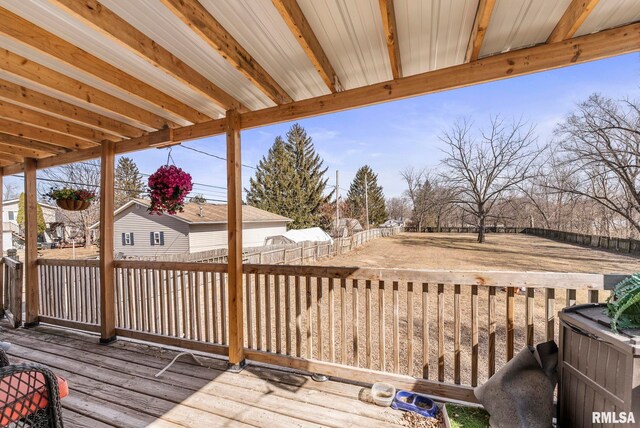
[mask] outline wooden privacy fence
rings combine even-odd
[[[404,227],[404,231],[410,232],[433,233],[478,233],[478,227],[473,226],[459,227],[421,227],[418,231],[418,227],[414,226]],[[485,233],[508,233],[513,234],[522,233],[526,233],[527,228],[522,227],[485,226]]]
[[[484,228],[487,233],[504,233],[517,234],[521,233],[543,237],[564,242],[627,253],[640,253],[640,240],[596,235],[583,234],[550,229],[523,227],[493,227],[489,226]],[[478,233],[478,227],[422,227],[419,232],[426,233]],[[404,230],[408,232],[418,232],[418,227],[406,227]]]
[[[526,345],[557,338],[557,310],[579,303],[602,301],[621,276],[590,274],[526,272],[478,272],[269,265],[250,264],[244,266],[244,347],[248,359],[366,382],[381,380],[394,381],[397,385],[451,398],[475,401],[470,387],[483,382]],[[114,278],[116,335],[226,355],[229,341],[226,264],[116,261]],[[92,331],[97,331],[99,285],[95,262],[80,261],[40,260],[41,321]]]
[[[0,277],[0,316],[6,316],[12,327],[16,328],[22,324],[22,317],[23,295],[22,291],[23,285],[23,263],[14,258],[6,256],[1,258],[3,268]]]
[[[547,229],[533,228],[527,228],[524,233],[565,242],[617,251],[627,253],[640,253],[640,240],[619,238],[584,234]]]
[[[402,226],[392,228],[380,228],[367,230],[356,233],[351,236],[335,239],[331,242],[305,242],[288,244],[253,247],[243,249],[243,263],[262,264],[277,264],[294,265],[311,263],[321,258],[334,256],[349,252],[374,239],[395,235],[403,231]],[[228,250],[224,248],[185,254],[161,255],[153,257],[146,256],[128,258],[127,260],[182,262],[189,262],[226,263]]]

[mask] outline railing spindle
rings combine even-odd
[[[479,356],[478,341],[479,337],[478,332],[478,286],[474,283],[471,287],[471,359],[471,386],[477,386],[478,378],[478,360]]]
[[[407,374],[413,377],[413,337],[414,333],[413,322],[413,283],[408,281],[407,286]]]
[[[555,298],[555,289],[551,288],[545,288],[545,309],[546,331],[546,341],[555,340],[555,312],[554,308]]]
[[[285,338],[285,351],[286,355],[292,355],[292,337],[291,333],[292,329],[291,322],[291,289],[290,276],[286,274],[285,279]]]
[[[394,281],[392,285],[393,297],[392,295],[393,305],[393,369],[395,373],[400,373],[399,362],[399,285],[398,281]]]
[[[386,341],[385,337],[386,333],[385,316],[385,285],[384,281],[379,281],[379,325],[379,362],[381,371],[386,371]]]
[[[514,325],[514,303],[515,287],[507,287],[506,310],[506,335],[507,333],[506,341],[506,345],[507,361],[509,361],[513,358],[514,352],[514,332],[515,334]]]
[[[365,345],[366,349],[366,364],[368,369],[372,369],[372,338],[371,313],[372,309],[371,292],[371,280],[366,280],[365,283],[365,325],[366,330],[365,335],[366,335],[365,339],[366,341]]]
[[[296,336],[296,356],[301,358],[302,354],[302,317],[301,294],[302,293],[301,286],[301,280],[300,276],[295,276],[295,298]]]
[[[323,298],[323,277],[317,277],[317,285],[316,289],[317,293],[316,305],[317,325],[317,360],[324,360],[323,337],[323,329],[325,328],[323,324],[322,314]]]
[[[256,305],[255,312],[256,334],[256,349],[260,350],[264,350],[263,345],[263,340],[262,315],[263,310],[262,297],[262,292],[260,284],[261,275],[257,273],[254,274],[255,294]]]
[[[306,281],[305,304],[306,312],[305,316],[306,320],[306,348],[307,358],[310,359],[312,358],[313,349],[312,330],[313,326],[312,313],[312,303],[311,284],[312,280],[310,276],[305,277]]]
[[[219,297],[220,293],[219,280],[220,273],[214,272],[212,275],[212,303],[213,339],[214,343],[221,343],[221,337],[219,317],[220,310],[219,309]]]
[[[429,329],[429,308],[428,283],[422,283],[422,347],[423,361],[422,378],[429,379],[430,353],[429,342],[430,338]]]
[[[528,287],[526,290],[526,306],[525,310],[526,326],[526,344],[529,346],[533,346],[534,340],[534,288]]]
[[[254,317],[253,304],[253,288],[250,274],[245,274],[245,287],[246,311],[245,316],[246,322],[247,336],[247,347],[254,349],[255,347],[254,324],[253,315]]]
[[[461,310],[460,305],[460,297],[461,289],[460,284],[454,284],[454,311],[453,309],[454,316],[454,383],[458,385],[461,383],[461,354],[460,356],[461,348],[461,318],[460,314]]]
[[[282,338],[281,305],[281,279],[280,275],[275,275],[274,277],[275,289],[274,291],[275,295],[275,327],[276,333],[275,335],[276,345],[275,349],[276,353],[281,354],[282,352]]]
[[[488,377],[492,377],[495,372],[496,348],[496,287],[489,287],[488,292]]]
[[[228,344],[227,319],[227,307],[228,301],[227,296],[226,273],[220,273],[220,290],[221,294],[220,303],[220,312],[221,314],[220,321],[222,344]],[[267,277],[267,275],[264,276]]]
[[[272,327],[271,312],[272,308],[271,299],[271,277],[269,274],[265,274],[265,304],[266,324],[265,322],[266,330],[266,349],[268,352],[272,352]]]
[[[353,331],[353,359],[355,367],[359,367],[360,363],[359,358],[359,325],[358,290],[358,280],[353,279],[352,284],[352,317],[353,321],[352,325]]]
[[[342,278],[341,281],[341,288],[340,292],[341,296],[341,361],[339,361],[343,364],[347,364],[346,341],[346,331],[347,327],[346,316],[346,279]]]
[[[334,290],[334,278],[329,278],[329,323],[330,327],[329,334],[329,347],[330,361],[335,364],[335,323]]]
[[[438,322],[438,380],[443,383],[444,380],[445,368],[444,329],[444,284],[438,284],[437,306]]]

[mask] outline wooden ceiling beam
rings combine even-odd
[[[47,151],[37,149],[28,145],[18,144],[14,141],[6,141],[3,135],[4,134],[0,134],[0,157],[2,153],[18,156],[25,157],[41,158],[55,155],[54,153]]]
[[[242,114],[241,121],[243,129],[290,121],[380,103],[514,77],[615,56],[640,51],[640,23],[635,23],[551,44],[544,44],[486,57],[473,62],[427,72],[398,79],[295,102],[284,106],[278,106]]]
[[[121,137],[134,137],[143,135],[144,131],[130,125],[72,104],[2,79],[0,79],[0,99],[9,102],[46,114],[86,126]]]
[[[2,132],[0,132],[0,141],[20,147],[31,148],[35,150],[55,154],[63,154],[69,152],[71,149],[66,148],[43,142],[10,134]]]
[[[545,44],[486,57],[475,62],[459,65],[336,93],[253,112],[241,114],[241,128],[246,129],[273,124],[416,96],[529,74],[640,51],[640,22],[575,38],[559,43]],[[149,148],[165,142],[183,141],[224,134],[226,129],[225,118],[188,126],[152,132],[146,135],[117,143],[115,151],[119,154]],[[100,147],[63,154],[38,162],[38,168],[48,167],[100,157]],[[21,170],[21,165],[11,166],[2,171],[6,174]]]
[[[177,126],[173,122],[105,92],[39,64],[7,50],[1,49],[0,54],[0,69],[11,74],[65,94],[85,103],[92,104],[132,120],[146,128],[159,129],[168,126]]]
[[[157,43],[96,0],[49,0],[54,4],[79,19],[84,23],[107,37],[117,44],[134,53],[155,66],[161,69],[188,87],[204,96],[225,110],[234,109],[247,110],[240,102]]]
[[[2,118],[36,127],[54,131],[69,135],[81,139],[98,143],[105,140],[117,141],[121,139],[116,136],[102,132],[97,130],[60,119],[43,113],[25,108],[21,106],[6,102],[0,99],[0,118]]]
[[[465,63],[475,61],[478,59],[482,46],[495,4],[497,0],[480,0],[476,13],[474,22],[465,57]]]
[[[26,138],[32,140],[47,143],[64,148],[72,150],[91,148],[99,144],[83,140],[67,135],[43,129],[22,123],[0,118],[0,132]]]
[[[0,152],[0,158],[12,163],[17,163],[22,162],[24,161],[24,157],[17,155],[2,152],[1,154]]]
[[[329,89],[333,93],[342,90],[342,86],[336,73],[333,67],[311,27],[296,0],[272,0],[273,4],[278,11],[306,54]]]
[[[392,71],[393,79],[397,79],[402,77],[402,66],[396,21],[394,4],[394,0],[379,0],[382,21]]]
[[[206,42],[263,92],[274,102],[279,105],[294,101],[275,80],[235,39],[197,0],[161,0],[163,4],[187,25],[193,31]]]
[[[548,38],[546,43],[554,43],[571,38],[575,34],[597,4],[599,0],[573,0],[565,11],[563,15]]]
[[[91,75],[107,83],[113,87],[124,91],[131,95],[151,103],[166,111],[192,122],[197,123],[209,120],[207,116],[162,92],[156,88],[126,73],[122,70],[92,55],[72,44],[4,8],[0,8],[0,20],[3,24],[0,28],[0,32],[13,40],[22,43],[59,60],[75,68]]]

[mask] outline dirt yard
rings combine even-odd
[[[432,234],[404,233],[392,237],[376,239],[347,254],[319,261],[323,265],[398,268],[487,270],[540,271],[599,273],[628,273],[640,270],[640,257],[627,255],[557,242],[543,238],[521,234],[489,234],[484,244],[477,243],[475,234],[454,234],[448,233]]]
[[[324,265],[392,268],[539,271],[602,273],[632,273],[640,270],[640,257],[620,254],[567,244],[532,236],[508,234],[490,234],[485,244],[477,244],[474,234],[422,234],[406,233],[391,237],[374,240],[348,254],[319,261]],[[408,374],[420,376],[425,364],[429,364],[429,379],[437,380],[438,357],[436,353],[438,336],[437,323],[436,284],[429,284],[428,323],[428,340],[423,334],[420,297],[414,296],[412,305],[414,314],[413,345],[415,365],[408,370]],[[471,304],[470,287],[463,285],[460,300],[461,338],[461,382],[470,384],[471,348]],[[454,381],[453,286],[448,284],[444,288],[444,316],[445,382]],[[479,382],[488,378],[488,290],[482,287],[479,291]],[[500,289],[496,295],[496,370],[505,364],[506,332],[506,293]],[[545,342],[545,290],[536,289],[534,303],[534,343]],[[519,292],[515,297],[515,353],[525,346],[525,295]],[[400,286],[400,360],[406,362],[408,330],[405,289]],[[387,337],[386,341],[387,369],[393,351],[389,317],[393,310],[390,291],[386,290]],[[568,295],[562,290],[556,290],[553,313],[565,307]],[[587,303],[587,292],[579,290],[576,296],[577,304]],[[428,341],[429,350],[426,356],[421,351],[424,338]],[[373,359],[378,359],[377,342],[374,333]],[[364,303],[358,309],[361,324],[365,316]],[[373,332],[377,331],[378,320],[374,315]],[[360,302],[364,302],[364,291],[359,289]],[[353,314],[347,309],[347,319],[350,324]],[[377,303],[374,297],[373,315],[377,313]],[[606,299],[606,293],[600,292],[599,301]],[[555,318],[556,341],[559,326]],[[359,365],[365,365],[362,352]]]

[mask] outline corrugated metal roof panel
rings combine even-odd
[[[484,41],[480,54],[480,57],[545,42],[557,23],[563,15],[571,0],[497,0]]]
[[[333,66],[343,87],[347,89],[368,85],[392,79],[390,64],[384,34],[378,1],[364,0],[351,0],[347,2],[339,0],[298,0],[299,5]]]
[[[630,23],[640,20],[640,1],[636,0],[604,0],[599,2],[580,28],[575,35],[579,36]]]
[[[429,1],[395,0],[396,19],[398,27],[398,35],[403,72],[407,76],[463,63],[478,4],[478,0],[437,0]]]
[[[180,101],[212,117],[219,117],[224,111],[202,96],[159,69],[128,50],[114,44],[111,40],[48,2],[37,2],[33,1],[15,2],[8,0],[0,0],[0,5],[84,50],[135,77],[145,82]],[[3,37],[2,46],[33,60],[95,87],[109,92],[134,104],[181,124],[190,123],[136,96],[119,89],[74,67],[29,47],[20,45],[12,41],[7,45],[8,38]]]
[[[326,94],[330,92],[300,45],[270,0],[200,0],[202,4],[222,25],[281,86],[295,100],[309,98]]]
[[[103,0],[102,3],[187,64],[241,102],[251,110],[274,106],[275,104],[221,56],[218,52],[214,50],[169,10],[157,0],[137,0],[133,1]]]

